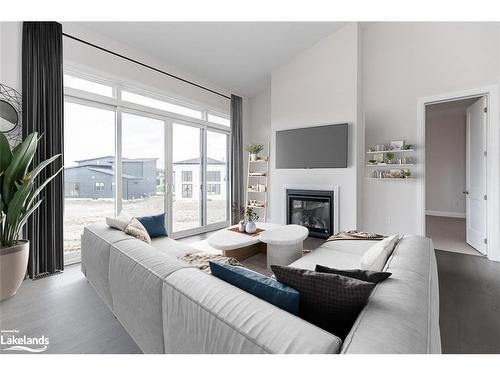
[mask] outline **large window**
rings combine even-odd
[[[198,110],[193,109],[165,101],[156,99],[127,91],[122,91],[122,99],[129,102],[138,104],[178,114],[191,117],[198,119],[202,119],[202,112]]]
[[[115,216],[115,205],[114,192],[110,189],[105,190],[105,186],[111,186],[115,172],[115,111],[66,101],[64,111],[65,122],[64,137],[64,151],[65,167],[64,171],[65,187],[64,222],[64,246],[66,262],[78,261],[80,256],[80,242],[84,227],[93,223],[102,222],[106,216]]]
[[[64,224],[65,261],[73,261],[79,257],[80,239],[84,227],[93,223],[103,222],[106,216],[115,216],[123,213],[134,216],[154,215],[165,212],[169,235],[175,237],[203,231],[227,225],[229,220],[228,199],[228,137],[230,133],[228,115],[221,112],[178,100],[172,100],[159,94],[132,89],[105,79],[87,79],[87,75],[66,72],[64,77],[65,89],[65,209]]]
[[[227,154],[228,150],[228,137],[227,133],[211,131],[207,131],[207,181],[209,182],[207,186],[207,224],[216,223],[225,220],[228,216],[228,180],[227,176],[228,172],[228,158]],[[221,182],[216,184],[213,182]]]
[[[165,167],[164,133],[165,121],[127,113],[122,113],[122,212],[132,216],[142,216],[159,214],[165,212],[164,205],[165,184],[163,178]]]

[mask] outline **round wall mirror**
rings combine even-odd
[[[0,130],[6,137],[11,145],[16,145],[22,141],[22,98],[20,93],[13,88],[0,83]]]
[[[4,100],[0,99],[0,132],[9,132],[13,130],[17,126],[19,122],[19,117],[17,112],[13,105]]]

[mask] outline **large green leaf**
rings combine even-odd
[[[12,152],[8,141],[4,134],[0,132],[0,174],[1,176],[6,169],[7,169],[11,162],[12,156]]]
[[[6,170],[3,177],[3,182],[2,193],[5,205],[9,206],[13,195],[16,188],[15,183],[20,181],[26,173],[28,167],[32,160],[37,147],[37,133],[35,132],[27,136],[27,138],[23,141],[19,147],[14,150],[10,164]]]
[[[61,154],[57,154],[46,160],[42,162],[37,166],[30,172],[28,174],[29,178],[33,179],[32,180],[46,167],[51,163],[61,156]]]
[[[13,226],[15,225],[22,213],[26,211],[26,207],[25,204],[33,188],[32,182],[28,180],[23,183],[20,189],[15,192],[9,205],[7,209],[7,224]]]
[[[26,208],[29,209],[33,203],[34,200],[51,180],[52,180],[63,170],[62,166],[56,173],[48,178],[31,194],[30,194],[26,203]]]
[[[35,205],[32,207],[26,212],[21,216],[19,221],[14,229],[15,231],[15,233],[20,233],[20,232],[22,228],[25,224],[28,219],[40,205],[41,204],[43,200],[42,199],[38,201],[37,201]]]

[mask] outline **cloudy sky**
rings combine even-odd
[[[114,155],[115,131],[114,132],[115,113],[112,111],[66,102],[65,107],[65,166],[75,165],[77,160],[110,155]],[[164,121],[128,114],[123,114],[122,123],[122,156],[129,158],[158,158],[158,167],[162,169],[164,162]],[[179,161],[199,157],[200,149],[200,129],[178,124],[174,124],[173,131],[173,161]],[[209,132],[207,138],[208,156],[220,160],[226,160],[226,135],[214,132]]]

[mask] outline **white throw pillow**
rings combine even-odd
[[[125,233],[126,233],[132,236],[149,244],[151,244],[151,239],[147,231],[140,221],[136,218],[132,218],[132,219],[125,229]]]
[[[393,235],[382,240],[377,243],[368,249],[368,250],[363,256],[361,260],[360,269],[381,272],[383,269],[395,246],[399,240],[399,235]]]
[[[127,226],[131,221],[131,217],[124,216],[120,216],[116,218],[108,217],[106,217],[106,223],[109,227],[124,231]]]

